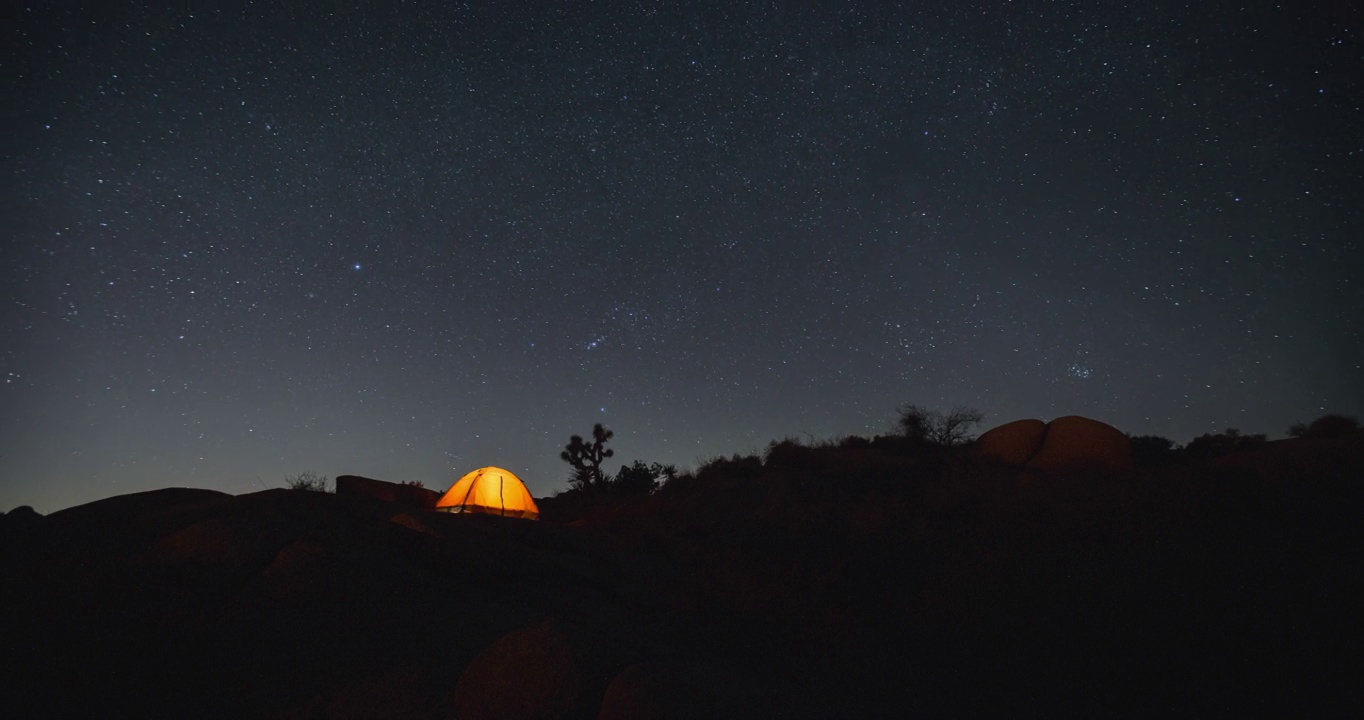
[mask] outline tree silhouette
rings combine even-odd
[[[604,448],[605,443],[613,437],[614,433],[598,422],[592,429],[592,441],[590,445],[579,435],[571,436],[570,441],[561,455],[561,459],[573,466],[573,475],[570,480],[570,486],[576,489],[585,490],[603,485],[601,463],[615,454],[613,450]]]
[[[896,421],[896,427],[902,435],[909,439],[922,441],[945,447],[951,447],[963,444],[970,438],[970,430],[984,419],[984,414],[974,408],[958,407],[946,414],[925,409],[908,403],[898,409],[899,416]]]

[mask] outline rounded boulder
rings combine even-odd
[[[583,678],[576,654],[567,635],[547,622],[516,631],[500,639],[473,660],[463,673],[455,687],[453,717],[462,720],[549,720],[570,716],[580,699]]]
[[[1117,428],[1099,421],[1079,416],[1064,416],[1047,423],[1046,435],[1041,447],[1026,465],[1027,469],[1042,472],[1067,472],[1092,470],[1107,471],[1130,471],[1133,465],[1130,439]]]
[[[1047,433],[1047,424],[1037,419],[1023,419],[1004,424],[985,432],[976,439],[975,447],[978,454],[984,457],[992,457],[1004,464],[1013,467],[1024,467],[1038,452]]]

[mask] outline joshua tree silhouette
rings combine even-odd
[[[571,436],[570,441],[560,457],[575,469],[569,484],[575,488],[584,490],[602,485],[603,479],[601,463],[615,454],[613,450],[604,448],[605,443],[613,437],[614,433],[598,423],[593,426],[591,445],[578,435]]]

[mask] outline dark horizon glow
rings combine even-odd
[[[899,404],[982,409],[986,427],[1021,418],[1078,414],[1179,442],[1230,427],[1272,436],[1329,412],[1364,417],[1364,51],[1359,12],[1341,3],[1224,7],[1013,2],[988,10],[954,2],[912,11],[850,5],[804,13],[717,3],[708,10],[499,4],[497,10],[387,9],[330,15],[257,5],[243,12],[21,9],[14,19],[15,60],[8,78],[3,322],[0,326],[0,511],[28,503],[44,513],[113,495],[175,485],[250,493],[306,470],[422,483],[441,491],[472,469],[495,464],[518,474],[537,497],[567,487],[562,445],[601,421],[615,431],[613,470],[636,459],[694,467],[701,458],[760,451],[773,439],[887,433]]]

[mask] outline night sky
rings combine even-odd
[[[4,241],[0,257],[0,510],[28,503],[43,513],[117,494],[177,485],[250,493],[306,470],[447,486],[467,470],[495,464],[518,472],[536,496],[565,488],[569,469],[557,456],[569,437],[602,422],[616,431],[611,469],[634,458],[695,468],[701,458],[762,450],[770,440],[887,433],[900,404],[981,409],[987,427],[1017,418],[1080,414],[1180,442],[1229,427],[1281,437],[1289,425],[1332,412],[1364,417],[1364,24],[1357,4],[1345,1],[1250,3],[937,2],[892,11],[885,3],[832,3],[798,11],[773,3],[680,10],[658,3],[449,3],[423,3],[339,13],[260,6],[224,12],[10,8],[4,96]]]

